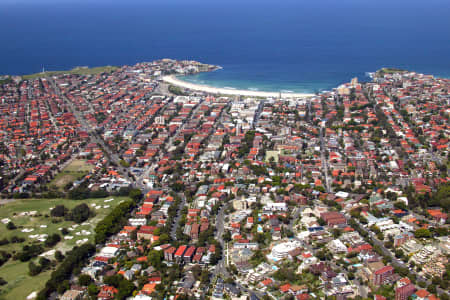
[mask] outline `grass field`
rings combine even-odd
[[[90,172],[94,167],[93,165],[87,163],[86,160],[74,160],[59,173],[55,177],[48,185],[51,189],[54,187],[61,190],[69,183],[73,182],[82,178]]]
[[[37,240],[35,235],[60,233],[60,228],[68,228],[69,234],[62,237],[61,242],[56,245],[54,249],[64,252],[71,249],[77,245],[77,241],[82,241],[86,239],[91,242],[94,237],[94,231],[95,225],[107,215],[120,201],[128,199],[127,197],[108,197],[106,198],[79,200],[57,199],[29,199],[19,200],[0,206],[0,220],[9,219],[18,227],[14,230],[8,230],[3,222],[0,222],[0,237],[3,239],[5,237],[9,238],[14,235],[25,238],[26,242],[18,244],[11,244],[0,246],[0,250],[2,250],[12,253],[21,249],[24,245]],[[9,283],[1,288],[0,299],[25,299],[31,292],[40,290],[50,276],[51,270],[32,277],[28,275],[28,262],[13,261],[11,258],[7,263],[0,267],[0,277],[2,277]],[[71,221],[62,221],[58,223],[53,223],[50,214],[50,210],[57,205],[61,204],[70,209],[82,203],[87,203],[91,209],[96,215],[84,223],[78,225]],[[34,217],[23,213],[36,211]],[[24,229],[33,231],[27,232],[22,232]],[[73,239],[64,239],[69,236]],[[54,258],[50,255],[49,260]]]
[[[55,71],[49,71],[38,73],[21,76],[23,80],[28,80],[33,79],[58,75],[68,74],[89,75],[93,75],[103,73],[105,72],[110,73],[118,69],[118,67],[114,66],[105,66],[101,67],[96,67],[92,68],[82,67],[77,67],[71,70]]]

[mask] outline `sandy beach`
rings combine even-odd
[[[266,92],[262,91],[242,90],[222,88],[218,88],[204,85],[190,83],[179,79],[172,75],[168,76],[163,76],[162,80],[167,83],[184,88],[190,89],[191,90],[200,91],[212,94],[233,95],[237,95],[255,97],[272,97],[277,98],[280,96],[280,92]],[[281,93],[282,98],[297,98],[310,97],[315,96],[314,94],[300,93]]]

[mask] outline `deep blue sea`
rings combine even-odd
[[[398,67],[450,78],[450,0],[242,0],[130,0],[126,1],[100,0],[0,0],[0,74],[24,74],[48,70],[61,70],[81,66],[122,65],[162,58],[191,59],[222,66],[224,70],[192,76],[187,80],[215,86],[276,91],[314,92],[332,88],[355,77],[366,79],[365,72],[374,71],[382,67]]]

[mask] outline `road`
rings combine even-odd
[[[219,210],[216,217],[215,228],[216,226],[216,232],[215,236],[221,245],[222,246],[224,246],[224,242],[222,238],[224,231],[224,215],[226,207],[226,205],[222,205]]]
[[[220,244],[222,248],[222,257],[221,259],[216,266],[213,273],[216,276],[220,275],[224,278],[226,278],[230,277],[230,273],[229,275],[226,264],[226,260],[225,255],[226,257],[227,253],[225,253],[225,244],[222,237],[224,232],[224,214],[226,207],[226,205],[222,205],[219,210],[216,216],[215,226],[216,228],[215,234],[215,238]]]
[[[181,199],[180,203],[177,209],[177,213],[173,222],[171,225],[171,228],[170,235],[172,239],[173,240],[177,240],[176,234],[180,219],[181,219],[181,212],[184,207],[186,203],[186,198],[184,194],[185,193],[178,193]]]
[[[322,167],[325,178],[325,184],[326,190],[328,193],[332,192],[332,191],[329,179],[328,170],[328,162],[325,153],[327,149],[326,150],[324,139],[324,135],[323,131],[324,127],[321,127],[320,130],[320,135],[321,151],[321,155]]]
[[[366,285],[362,284],[361,283],[358,279],[356,279],[353,281],[356,286],[358,289],[358,293],[361,297],[366,298],[367,298],[368,294],[368,287]]]
[[[288,229],[292,232],[296,232],[294,230],[295,223],[299,217],[300,214],[303,209],[300,207],[295,207],[292,214],[291,215],[290,221],[288,225]]]

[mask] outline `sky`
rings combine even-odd
[[[93,4],[97,3],[106,4],[144,4],[149,5],[161,3],[168,4],[180,4],[201,3],[205,4],[224,3],[256,3],[254,4],[263,3],[274,3],[278,4],[289,3],[299,3],[299,2],[324,4],[331,3],[353,3],[363,5],[369,5],[385,3],[395,4],[401,3],[410,5],[415,3],[420,4],[429,3],[440,4],[450,9],[450,1],[446,0],[425,0],[427,1],[419,0],[125,0],[51,0],[0,0],[0,4],[56,4],[68,3],[85,4]],[[390,7],[386,7],[387,10]]]

